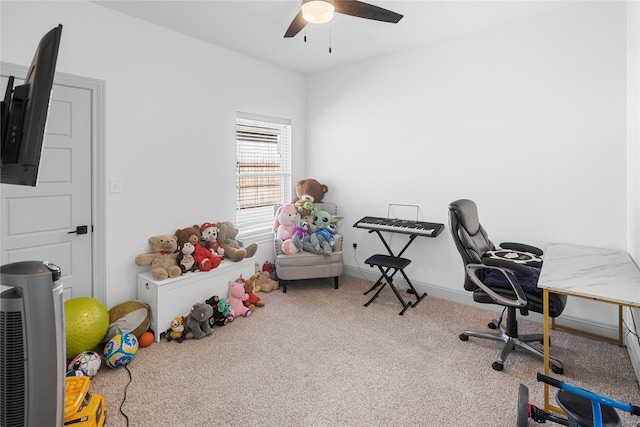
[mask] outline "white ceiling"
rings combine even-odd
[[[327,24],[307,24],[306,29],[307,43],[303,40],[305,29],[295,37],[285,39],[283,35],[301,6],[301,0],[126,0],[93,1],[100,5],[255,58],[306,74],[381,55],[472,32],[564,6],[577,0],[560,1],[542,0],[461,1],[455,0],[438,1],[434,0],[372,0],[368,2],[404,15],[398,24],[392,24],[336,14],[334,20]]]

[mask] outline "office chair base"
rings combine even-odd
[[[543,342],[543,334],[532,334],[522,335],[518,337],[512,337],[507,334],[503,327],[499,326],[500,331],[492,332],[487,332],[465,331],[459,335],[459,340],[466,341],[471,337],[486,339],[493,341],[502,341],[504,344],[492,366],[494,370],[499,371],[503,370],[505,360],[512,351],[519,349],[537,357],[544,358],[543,350],[535,348],[528,343],[533,342]],[[563,363],[553,357],[549,357],[551,368],[554,373],[559,374],[563,374]],[[494,324],[495,321],[490,324]]]

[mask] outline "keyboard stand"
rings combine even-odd
[[[375,232],[378,236],[390,255],[378,254],[374,255],[368,258],[365,263],[372,267],[376,266],[380,271],[381,275],[372,287],[363,294],[366,295],[378,288],[376,292],[364,306],[367,307],[376,299],[382,290],[388,284],[402,305],[404,309],[398,314],[402,316],[409,307],[414,307],[423,299],[427,296],[426,292],[420,296],[404,271],[404,270],[411,262],[411,260],[401,257],[418,235],[410,235],[409,239],[405,245],[399,253],[395,255],[379,230],[370,230],[369,233]],[[417,300],[413,303],[404,299],[393,283],[393,278],[399,271],[409,286],[408,293],[416,296]]]

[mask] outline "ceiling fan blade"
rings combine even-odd
[[[307,22],[302,15],[302,11],[299,11],[297,15],[294,18],[289,27],[285,33],[284,37],[287,38],[293,37],[297,34],[306,26]]]
[[[334,0],[335,12],[352,16],[385,22],[395,23],[399,22],[403,15],[391,11],[374,5],[354,0]]]

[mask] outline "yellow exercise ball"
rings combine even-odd
[[[66,338],[66,355],[67,359],[71,359],[83,351],[89,351],[99,344],[106,332],[109,325],[109,314],[105,306],[99,300],[89,297],[77,297],[65,301],[64,306],[64,311]]]

